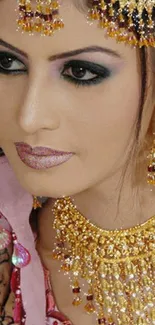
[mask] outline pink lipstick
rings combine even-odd
[[[67,152],[54,150],[50,148],[44,147],[35,147],[33,148],[29,145],[25,143],[21,142],[16,142],[15,144],[18,155],[24,164],[28,166],[33,169],[42,170],[54,167],[62,164],[66,162],[73,156],[73,152]]]

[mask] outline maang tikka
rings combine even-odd
[[[131,45],[140,47],[144,46],[148,47],[149,46],[155,47],[155,0],[92,0],[92,7],[89,11],[88,17],[90,21],[97,20],[99,23],[99,27],[104,28],[107,32],[107,36],[114,38],[119,42],[123,42]]]
[[[115,38],[117,42],[123,42],[133,46],[140,47],[147,46],[155,47],[155,0],[87,0],[89,8],[87,17],[89,22],[98,21],[100,27],[104,29],[109,37]],[[59,15],[59,0],[18,0],[18,10],[19,16],[17,20],[18,29],[32,34],[35,32],[41,33],[43,35],[49,36],[53,35],[54,31],[62,28],[65,25]]]
[[[59,4],[58,0],[33,0],[35,1],[29,0],[18,0],[18,10],[17,8],[18,16],[17,22],[18,28],[18,30],[22,30],[24,32],[30,32],[28,33],[32,34],[35,32],[45,36],[51,36],[55,31],[60,29],[64,27],[64,24],[62,20],[59,15]]]

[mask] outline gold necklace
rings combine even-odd
[[[53,226],[56,231],[56,237],[57,243],[51,258],[61,260],[61,269],[69,275],[71,281],[73,296],[73,305],[77,306],[83,302],[82,293],[86,296],[85,310],[89,313],[97,313],[97,324],[118,325],[155,325],[155,225],[155,216],[151,218],[146,222],[142,224],[129,229],[112,231],[104,230],[94,225],[79,212],[74,205],[71,199],[68,197],[56,200],[53,209],[53,213],[55,217]],[[88,287],[87,293],[84,293],[82,289]]]

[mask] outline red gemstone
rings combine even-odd
[[[52,14],[49,14],[47,15],[48,19],[46,20],[51,21],[53,20],[53,18]]]
[[[47,21],[49,20],[48,15],[44,15],[44,20]]]
[[[119,26],[120,28],[124,28],[125,26],[125,22],[119,22]]]
[[[19,6],[19,11],[26,11],[26,6],[22,5]]]
[[[25,17],[27,17],[30,18],[28,17],[33,18],[34,17],[34,13],[31,11],[32,12],[27,12],[25,13]]]
[[[20,284],[20,269],[14,268],[12,273],[11,280],[11,290],[15,293],[18,288],[19,288]]]
[[[36,11],[35,13],[35,17],[40,18],[41,17],[41,13]]]
[[[76,288],[73,288],[73,293],[80,293],[80,287]]]
[[[93,6],[99,6],[99,0],[93,0]]]
[[[62,248],[64,247],[64,243],[62,242],[58,242],[57,245],[57,247]]]
[[[14,232],[13,231],[12,236],[13,241],[16,241],[17,239],[17,238]]]
[[[98,319],[98,323],[99,325],[102,324],[106,324],[106,319],[104,318],[100,318],[102,319]]]
[[[43,20],[45,16],[42,12],[40,15],[41,20],[42,18]]]
[[[148,166],[148,171],[151,172],[155,172],[155,165],[152,165]]]
[[[64,257],[65,259],[69,259],[70,257],[70,256],[66,254]]]
[[[55,8],[52,12],[53,15],[58,15],[59,11],[56,9]]]
[[[88,301],[92,301],[93,299],[93,295],[88,295],[87,298]]]
[[[98,319],[98,324],[100,325],[101,324],[108,325],[107,321],[105,317]]]

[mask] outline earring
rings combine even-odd
[[[147,183],[150,185],[155,185],[155,138],[153,141],[153,145],[149,154],[147,157],[148,161],[148,165],[147,170],[148,171],[147,178]],[[155,133],[152,134],[155,135]]]
[[[33,209],[36,210],[37,208],[41,208],[42,206],[42,204],[41,204],[36,196],[33,196]]]
[[[17,11],[19,16],[17,20],[18,29],[20,29],[24,32],[30,32],[28,33],[32,34],[35,32],[39,33],[42,35],[47,36],[51,36],[55,31],[60,29],[64,27],[64,24],[62,20],[59,15],[59,8],[60,6],[58,0],[36,0],[36,7],[33,11],[32,1],[30,0],[18,0],[18,7]]]

